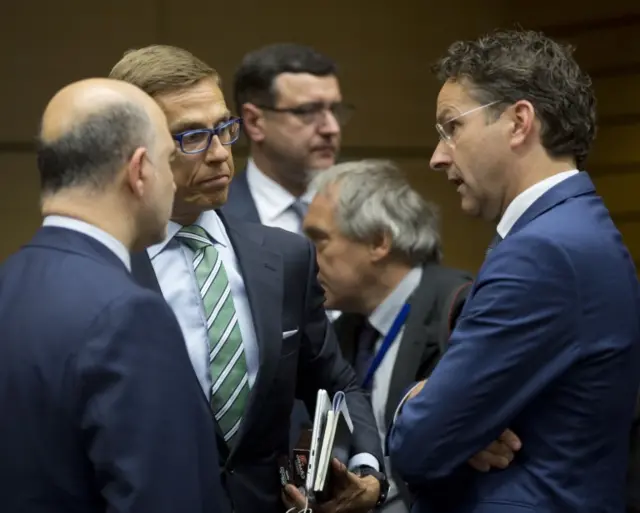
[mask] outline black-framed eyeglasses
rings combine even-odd
[[[325,118],[326,113],[330,112],[334,117],[340,126],[344,126],[349,120],[355,109],[355,105],[341,102],[336,102],[328,104],[323,102],[311,102],[292,107],[280,107],[280,108],[263,105],[257,105],[260,109],[278,113],[288,113],[293,115],[300,119],[303,123],[308,124],[321,123]]]
[[[206,151],[210,146],[214,136],[217,136],[222,145],[230,145],[234,143],[238,140],[243,119],[234,117],[218,125],[211,129],[207,128],[188,130],[172,135],[173,139],[179,143],[180,150],[184,153],[189,154],[196,154]]]

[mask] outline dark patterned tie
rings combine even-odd
[[[367,375],[369,369],[374,358],[374,351],[376,342],[380,335],[378,331],[367,321],[366,321],[359,335],[357,345],[354,367],[359,385],[363,383]],[[371,390],[372,380],[371,380],[366,388],[367,390]]]

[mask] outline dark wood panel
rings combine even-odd
[[[612,175],[595,175],[593,179],[597,191],[603,198],[608,208],[617,222],[624,222],[636,219],[636,216],[640,216],[640,204],[637,193],[640,187],[640,173],[628,173],[630,174]]]
[[[636,22],[629,24],[624,24],[618,27],[612,26],[603,26],[593,30],[559,38],[575,46],[575,56],[578,62],[595,78],[618,76],[627,76],[635,74],[640,66],[640,40],[637,36],[640,25]]]
[[[640,124],[629,124],[627,125],[605,125],[600,127],[591,152],[589,158],[588,166],[620,166],[640,162]]]
[[[510,19],[527,28],[532,28],[546,31],[556,36],[563,33],[577,33],[593,30],[594,25],[618,26],[625,23],[626,17],[640,14],[640,10],[636,0],[613,0],[584,2],[577,4],[568,1],[548,0],[538,0],[534,2],[509,2],[504,8]]]
[[[610,126],[614,125],[640,123],[640,89],[640,65],[637,73],[632,75],[607,77],[594,79],[594,85],[598,104],[597,106],[600,125]]]
[[[579,36],[597,31],[608,30],[618,30],[622,28],[636,27],[640,26],[640,12],[631,12],[626,14],[610,17],[586,20],[575,22],[556,24],[539,27],[539,30],[552,37],[566,38]]]
[[[634,259],[640,260],[640,217],[634,221],[622,222],[616,223],[619,230],[623,238],[623,240],[629,251]]]
[[[638,235],[640,235],[640,205],[637,206],[639,210],[621,211],[612,214],[612,218],[618,227],[624,226],[627,229],[632,230],[630,229],[638,230]]]

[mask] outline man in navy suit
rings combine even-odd
[[[176,152],[163,113],[148,95],[127,83],[95,78],[65,87],[51,100],[43,116],[38,152],[38,166],[41,176],[43,225],[33,239],[0,267],[0,508],[3,512],[58,513],[134,513],[217,512],[225,501],[215,460],[216,448],[213,419],[191,367],[177,321],[163,297],[136,284],[130,274],[130,251],[143,248],[165,237],[175,187],[169,163]]]
[[[435,69],[443,83],[437,102],[437,129],[441,139],[431,160],[432,168],[444,171],[459,193],[464,212],[498,224],[496,242],[478,274],[447,351],[426,383],[418,384],[402,407],[388,438],[391,462],[417,495],[414,513],[576,513],[581,512],[622,513],[630,428],[640,379],[640,291],[632,259],[587,173],[581,170],[595,134],[595,100],[590,79],[577,65],[568,49],[536,32],[507,31],[452,45]],[[507,469],[478,473],[466,466],[466,460],[509,427],[521,438],[522,446]]]
[[[314,247],[306,238],[278,229],[239,220],[221,213],[235,169],[231,149],[239,134],[241,120],[230,115],[216,71],[188,51],[167,45],[153,45],[128,52],[114,67],[109,76],[133,83],[151,95],[165,112],[178,152],[172,168],[177,188],[173,213],[165,240],[133,256],[133,274],[143,285],[163,294],[178,317],[192,364],[204,392],[211,401],[219,441],[220,467],[236,513],[284,513],[292,503],[300,510],[305,500],[293,485],[281,486],[279,462],[290,453],[289,430],[294,397],[303,401],[310,411],[314,411],[318,388],[333,394],[344,391],[354,427],[352,450],[347,461],[335,466],[336,498],[344,510],[367,511],[385,498],[387,486],[381,445],[369,399],[357,382],[354,371],[343,358],[323,307],[324,295],[318,281]]]

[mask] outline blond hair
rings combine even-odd
[[[177,47],[166,45],[151,45],[146,47],[127,51],[116,65],[111,70],[109,78],[121,80],[137,86],[152,97],[161,94],[187,88],[206,78],[213,78],[219,86],[221,81],[217,71],[188,51]]]

